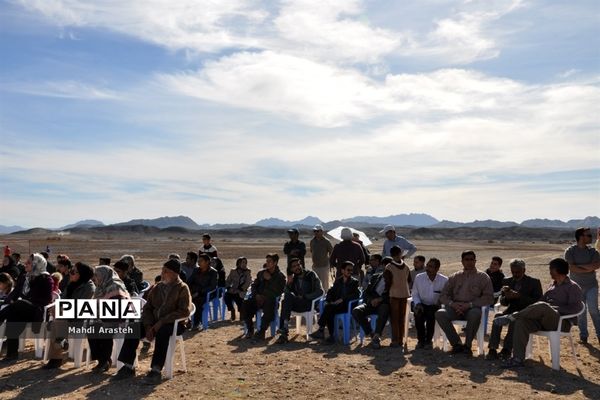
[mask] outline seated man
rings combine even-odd
[[[304,269],[299,258],[291,258],[290,267],[292,274],[287,277],[287,283],[285,287],[280,319],[279,337],[275,343],[283,344],[288,342],[288,331],[289,321],[292,312],[305,312],[311,310],[312,301],[323,295],[323,289],[320,281],[317,275],[314,271]]]
[[[381,339],[382,332],[388,320],[390,308],[389,303],[389,294],[385,289],[385,281],[383,277],[383,267],[377,272],[370,275],[370,279],[368,284],[362,295],[363,303],[352,310],[352,314],[355,319],[363,330],[366,336],[371,337],[371,347],[378,350],[381,346]],[[367,317],[373,314],[377,314],[376,327],[374,333]],[[378,254],[373,254],[371,258],[375,256],[382,257]]]
[[[365,290],[368,286],[371,280],[372,276],[376,274],[381,273],[385,270],[385,266],[382,263],[382,256],[379,254],[371,254],[369,257],[369,265],[366,272],[362,282],[362,289]]]
[[[192,300],[196,307],[197,311],[194,316],[192,329],[201,329],[202,312],[206,299],[207,294],[217,288],[218,275],[217,271],[210,266],[211,259],[208,254],[203,253],[199,254],[198,261],[199,268],[195,269],[192,274],[187,283],[192,294]],[[216,291],[211,297],[210,299],[216,298]]]
[[[542,289],[541,282],[537,279],[525,275],[526,266],[524,260],[520,259],[513,259],[510,263],[512,277],[505,279],[501,290],[500,303],[508,308],[501,313],[496,314],[495,318],[505,315],[509,315],[526,307],[538,301],[542,295]],[[491,360],[499,358],[497,351],[500,341],[502,325],[498,323],[494,323],[490,334],[489,343],[489,351],[486,358]],[[512,341],[514,325],[510,324],[506,335],[504,339],[503,349],[500,353],[500,357],[507,358],[512,354]]]
[[[114,264],[113,268],[119,277],[123,282],[127,291],[130,296],[134,297],[138,295],[139,291],[133,279],[128,276],[128,272],[129,266],[125,261],[120,260]]]
[[[517,312],[497,318],[494,322],[505,324],[514,323],[513,342],[513,356],[503,364],[503,368],[516,368],[524,366],[525,353],[530,333],[542,330],[549,331],[557,329],[560,316],[578,313],[582,308],[582,289],[567,276],[569,272],[569,263],[560,257],[549,261],[549,271],[553,282],[543,296],[541,300]],[[573,325],[577,324],[577,318],[569,320],[564,320],[560,330],[567,333]]]
[[[503,261],[502,257],[497,256],[493,256],[489,268],[485,271],[491,279],[494,293],[494,302],[490,305],[493,306],[500,296],[503,283],[505,276],[501,268]]]
[[[463,269],[451,275],[441,294],[440,299],[445,308],[439,309],[435,314],[435,318],[452,346],[451,354],[464,353],[468,356],[472,355],[471,345],[481,322],[481,307],[487,306],[493,302],[493,290],[491,281],[487,273],[476,270],[476,254],[471,250],[462,252],[461,258]],[[467,320],[465,344],[463,346],[451,320]]]
[[[248,297],[244,302],[244,315],[247,331],[244,338],[248,339],[252,338],[260,340],[264,340],[266,330],[274,319],[275,313],[276,298],[282,295],[286,282],[286,277],[280,270],[278,266],[279,257],[278,254],[273,253],[266,256],[266,260],[265,269],[259,271],[256,278],[250,287],[250,293]],[[260,329],[254,335],[254,330],[253,319],[258,309],[263,309],[263,315]]]
[[[329,336],[326,343],[335,343],[334,326],[334,322],[335,314],[347,312],[348,304],[350,301],[358,299],[360,295],[359,286],[359,281],[353,275],[355,265],[350,261],[344,261],[341,266],[342,275],[335,280],[333,286],[328,290],[322,315],[320,317],[318,323],[319,327],[317,331],[310,336],[315,339],[321,339],[325,337],[324,330],[326,325],[329,332]]]
[[[424,273],[417,274],[412,289],[412,297],[414,305],[414,314],[415,324],[417,331],[418,342],[416,346],[417,349],[431,349],[435,325],[435,313],[440,309],[439,300],[441,292],[448,280],[446,276],[438,273],[440,266],[440,261],[436,258],[431,258],[427,263],[424,269]]]
[[[150,341],[155,340],[155,344],[150,370],[145,379],[148,384],[159,384],[162,378],[161,372],[166,360],[170,337],[173,332],[175,320],[189,316],[192,306],[190,291],[187,285],[179,278],[180,264],[177,260],[169,260],[163,266],[161,274],[161,280],[149,294],[148,299],[142,311],[141,335]],[[118,358],[124,365],[112,379],[121,380],[135,376],[134,362],[140,339],[136,338],[126,338]],[[180,335],[184,328],[181,324],[177,329]]]

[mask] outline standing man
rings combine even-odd
[[[199,251],[199,253],[203,253],[208,254],[211,259],[213,258],[218,257],[218,252],[216,247],[212,244],[211,240],[211,236],[208,234],[203,234],[202,239],[203,244]]]
[[[329,288],[329,282],[330,268],[329,259],[333,249],[331,242],[326,238],[324,236],[323,227],[320,225],[315,225],[313,232],[314,236],[309,243],[313,266],[312,264],[312,269],[317,275],[322,283],[323,289],[328,290]]]
[[[592,234],[590,228],[578,228],[575,232],[576,244],[573,245],[566,249],[564,256],[569,265],[571,279],[579,285],[582,291],[582,299],[586,304],[587,308],[592,320],[597,338],[600,343],[600,315],[598,307],[598,282],[596,276],[596,272],[600,267],[600,253],[594,248],[589,245],[592,243]],[[587,313],[582,313],[578,319],[578,323],[580,334],[580,339],[582,343],[587,343],[588,339]]]
[[[342,268],[345,262],[350,261],[354,267],[354,271],[352,275],[358,280],[362,266],[365,262],[364,253],[359,244],[353,241],[352,231],[348,228],[343,228],[341,231],[341,236],[342,242],[336,244],[334,247],[330,257],[330,263],[331,267],[336,269],[336,279],[342,275]]]
[[[290,240],[284,244],[283,252],[287,257],[287,275],[291,275],[291,260],[294,258],[298,258],[301,262],[302,265],[305,265],[304,260],[306,253],[306,247],[304,242],[299,240],[299,230],[296,228],[292,228],[287,231]]]
[[[525,275],[526,267],[525,261],[521,259],[514,259],[510,261],[510,266],[512,277],[504,280],[501,290],[500,301],[501,304],[508,307],[504,312],[496,314],[495,319],[499,318],[504,315],[509,315],[515,312],[519,311],[536,302],[541,298],[543,292],[540,280]],[[499,346],[502,327],[500,323],[494,323],[490,334],[489,343],[489,350],[486,359],[491,360],[498,359],[499,357],[497,350]],[[503,358],[509,358],[512,353],[514,324],[512,322],[508,327],[507,333],[504,340],[503,348],[499,355]]]
[[[461,258],[463,269],[451,275],[441,294],[440,299],[445,308],[437,311],[435,315],[436,320],[446,335],[452,347],[451,354],[464,353],[468,356],[472,355],[471,345],[480,324],[482,314],[481,307],[490,305],[493,301],[493,290],[491,281],[487,273],[476,270],[476,255],[472,250],[462,252]],[[467,320],[465,345],[463,345],[453,325],[451,320]]]
[[[445,275],[438,273],[440,266],[440,261],[436,258],[431,258],[427,263],[425,267],[425,273],[416,274],[412,289],[412,295],[414,306],[414,315],[417,332],[418,342],[416,346],[417,349],[431,349],[435,325],[435,313],[440,309],[439,300],[440,295],[448,279]]]
[[[395,245],[399,246],[403,251],[403,258],[406,257],[410,258],[417,250],[416,246],[405,238],[396,234],[395,226],[390,225],[386,225],[380,233],[384,233],[386,237],[383,247],[382,257],[391,256],[390,252],[391,248]]]

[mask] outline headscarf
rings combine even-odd
[[[47,261],[42,255],[38,253],[34,253],[31,257],[32,270],[26,274],[26,278],[23,286],[22,295],[28,295],[30,290],[30,284],[33,279],[40,275],[49,273],[46,271]]]
[[[76,281],[70,281],[66,289],[66,298],[72,298],[73,292],[79,287],[83,285],[88,283],[93,277],[94,273],[94,269],[88,265],[80,262],[77,262],[73,267],[79,274],[79,279]]]
[[[133,269],[131,268],[135,267],[135,260],[133,255],[123,255],[120,259],[119,261],[123,261],[129,264],[130,269]]]
[[[108,266],[95,266],[95,274],[97,277],[97,286],[94,294],[94,298],[102,298],[106,299],[118,296],[125,298],[129,298],[130,297],[123,282],[112,268]]]

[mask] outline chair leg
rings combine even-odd
[[[532,355],[533,349],[533,345],[534,335],[530,333],[529,338],[526,348],[526,354],[525,358],[528,359],[534,358],[533,357],[533,353]]]
[[[305,317],[306,325],[306,339],[309,340],[310,338],[310,334],[312,333],[313,325],[313,314],[311,311],[311,313],[306,315]]]
[[[169,346],[167,351],[167,355],[165,365],[165,374],[168,379],[172,379],[173,377],[173,367],[174,361],[176,341],[174,337],[171,337],[169,341]]]
[[[560,370],[560,336],[558,335],[550,335],[549,338],[550,351],[551,355],[552,363],[552,369],[556,370]]]
[[[184,342],[183,337],[180,337],[179,340],[179,346],[181,354],[181,366],[183,371],[186,372],[187,372],[186,358],[184,346]]]
[[[578,360],[577,356],[574,342],[572,334],[570,334],[569,337],[570,344],[571,348],[575,363],[576,369],[579,369]]]

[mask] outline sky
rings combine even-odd
[[[489,219],[520,221],[531,218],[571,219],[600,214],[600,7],[598,1],[485,0],[422,0],[414,1],[336,0],[226,1],[201,0],[91,1],[65,0],[4,0],[0,8],[0,224],[52,227],[90,218],[113,223],[139,218],[185,215],[200,223],[252,223],[267,216],[292,220],[314,215],[325,221],[359,215],[382,216],[415,212],[455,221]]]

